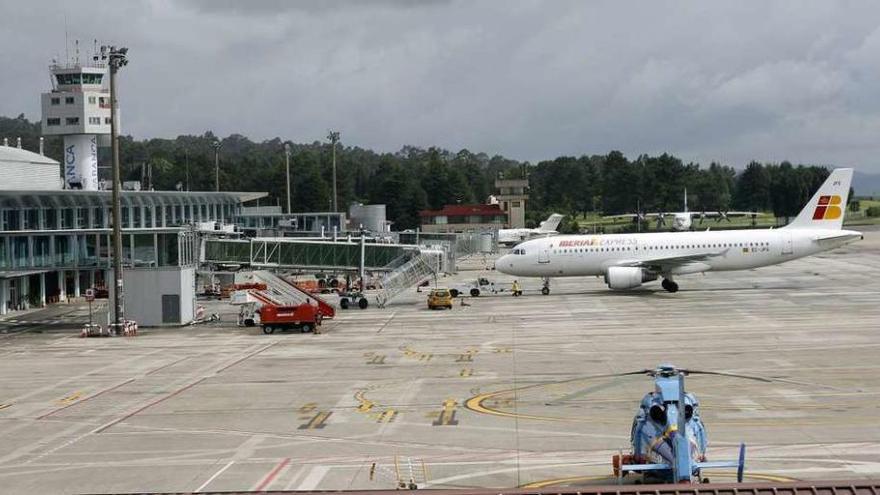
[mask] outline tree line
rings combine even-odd
[[[529,177],[530,193],[527,221],[533,226],[553,211],[575,217],[591,213],[614,214],[641,211],[680,211],[686,187],[690,210],[727,210],[772,211],[777,218],[794,216],[829,174],[825,167],[751,162],[740,172],[729,166],[713,163],[704,168],[667,154],[629,159],[617,150],[604,155],[572,157],[564,156],[534,164],[483,153],[406,146],[394,153],[381,153],[341,143],[337,145],[337,181],[339,209],[345,209],[352,201],[386,204],[388,218],[397,230],[419,227],[419,210],[440,208],[445,204],[483,203],[494,191],[494,179]],[[256,143],[237,133],[221,139],[208,131],[200,136],[189,135],[168,139],[135,139],[130,136],[120,136],[120,158],[124,180],[142,180],[146,174],[151,178],[150,186],[158,190],[214,190],[214,143],[219,142],[220,190],[265,191],[270,195],[261,204],[286,206],[285,143],[290,146],[292,211],[330,211],[332,202],[331,144],[324,142],[297,144],[277,138]],[[25,149],[37,150],[41,125],[20,115],[15,118],[0,117],[0,136],[21,137]],[[47,155],[61,162],[62,140],[48,136],[44,144]],[[99,158],[101,165],[110,163],[109,151],[101,148]],[[572,231],[577,227],[569,220],[562,229]],[[109,177],[109,169],[101,169],[100,178]]]

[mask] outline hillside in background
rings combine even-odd
[[[484,203],[494,191],[494,180],[500,176],[515,178],[527,175],[530,181],[530,199],[526,221],[531,227],[554,211],[570,216],[560,227],[563,232],[578,229],[572,217],[598,212],[609,214],[632,212],[639,207],[644,211],[677,211],[682,208],[684,189],[688,191],[689,207],[695,211],[739,209],[773,212],[778,218],[796,214],[829,173],[825,167],[751,162],[740,172],[729,166],[711,162],[706,168],[665,153],[658,156],[641,155],[631,160],[616,150],[603,155],[562,156],[533,164],[478,152],[405,146],[395,153],[381,153],[340,143],[337,150],[338,204],[342,211],[352,202],[387,204],[387,214],[397,230],[419,227],[419,210],[440,208],[446,204]],[[214,143],[220,142],[220,186],[221,190],[264,191],[270,195],[262,204],[281,205],[286,204],[284,144],[290,144],[292,211],[328,211],[331,206],[332,185],[331,148],[327,142],[293,143],[277,138],[256,143],[237,133],[221,139],[209,132],[199,136],[187,135],[169,139],[135,139],[129,136],[120,137],[120,156],[124,180],[141,180],[145,186],[160,190],[214,190]],[[22,138],[23,148],[37,150],[41,125],[22,116],[0,119],[0,137]],[[877,191],[880,177],[858,174],[855,185],[860,193]],[[60,161],[62,153],[62,139],[55,137],[45,139],[45,154]],[[99,151],[99,164],[109,164],[108,149]],[[101,178],[109,177],[109,170],[104,166],[98,171]]]
[[[868,174],[856,170],[854,173],[853,183],[852,185],[856,195],[865,196],[880,197],[880,174]]]

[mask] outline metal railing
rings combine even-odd
[[[431,251],[420,251],[407,261],[392,271],[388,272],[381,280],[379,293],[377,297],[379,307],[383,307],[392,299],[408,288],[412,287],[436,275],[440,269],[440,260],[441,252]]]

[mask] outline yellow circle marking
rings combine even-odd
[[[520,488],[528,489],[539,488],[570,483],[590,481],[613,478],[612,476],[604,475],[595,475],[591,476],[584,476],[537,481],[523,485]]]
[[[571,418],[565,418],[549,416],[542,416],[513,413],[490,408],[483,405],[484,401],[512,391],[513,390],[503,390],[501,391],[483,394],[478,395],[469,399],[465,403],[465,407],[470,410],[480,413],[510,418],[529,419],[548,421],[558,421],[563,422],[578,421],[577,419]]]

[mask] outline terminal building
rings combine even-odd
[[[0,146],[0,176],[28,177],[28,180],[3,181],[0,192],[0,315],[15,309],[25,309],[81,295],[87,287],[106,287],[107,273],[111,266],[111,191],[97,190],[61,189],[60,164],[42,155],[13,147]],[[126,267],[142,269],[195,269],[198,259],[198,246],[194,224],[209,222],[229,223],[240,214],[245,202],[265,197],[264,193],[148,191],[121,191],[123,237],[123,263]],[[35,167],[35,172],[22,175],[20,167]],[[55,174],[38,172],[41,166],[55,170]]]

